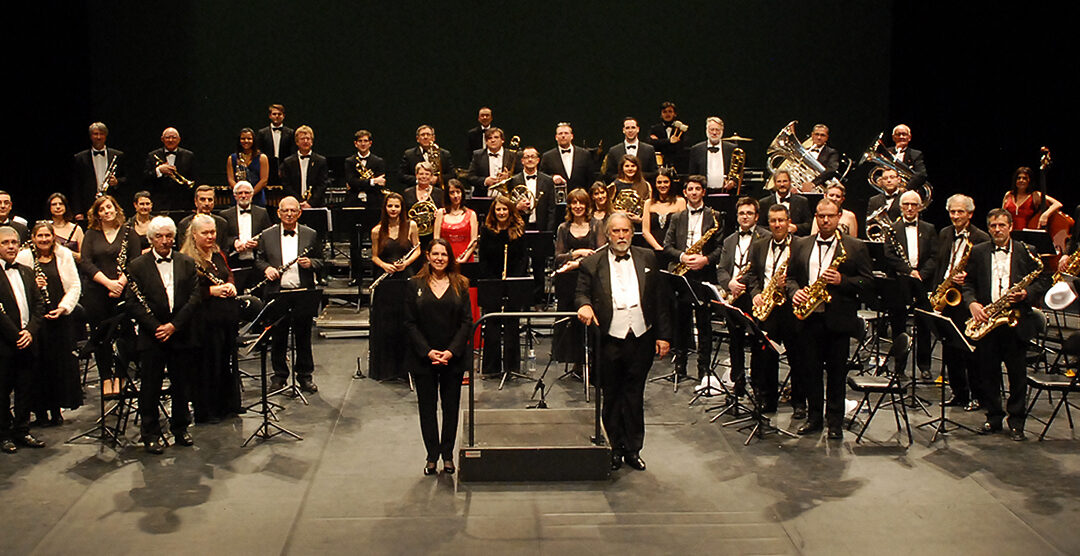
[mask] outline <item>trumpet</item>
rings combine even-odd
[[[355,168],[358,175],[359,179],[364,180],[370,180],[374,175],[373,170],[369,168],[365,165],[364,160],[358,151],[357,154]]]
[[[98,186],[97,190],[96,197],[100,197],[105,194],[110,186],[109,181],[115,176],[118,164],[119,156],[115,154],[113,158],[110,162],[104,174],[102,181]]]
[[[195,185],[195,181],[186,178],[180,174],[178,170],[174,168],[172,178],[178,183],[189,188],[193,188]],[[152,154],[158,165],[168,164],[166,160],[165,160],[156,153]]]
[[[395,273],[395,272],[386,271],[372,282],[369,287],[369,290],[373,296],[376,287],[389,276]],[[394,265],[399,265],[403,264],[416,252],[420,245],[416,244],[403,256],[398,259],[394,262]]]

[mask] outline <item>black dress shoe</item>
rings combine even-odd
[[[0,444],[0,451],[7,453],[16,453],[18,449],[16,445],[13,441],[9,439],[4,439]]]
[[[267,392],[272,393],[280,390],[285,387],[285,380],[275,377],[269,382]]]
[[[193,439],[191,435],[186,429],[182,431],[174,431],[174,440],[176,444],[184,446],[191,446],[194,444]]]
[[[977,432],[982,435],[987,435],[999,432],[1003,430],[1001,423],[984,422],[984,424],[979,428]]]
[[[622,467],[623,461],[622,456],[618,454],[613,452],[611,458],[611,469],[614,471],[618,470]]]
[[[144,450],[148,453],[159,455],[164,453],[164,446],[159,439],[156,439],[148,441],[144,441]]]
[[[49,424],[51,426],[60,426],[64,423],[64,419],[62,415],[58,414],[50,419]]]
[[[801,420],[807,418],[807,409],[802,407],[798,407],[793,410],[792,416],[792,420]]]
[[[627,465],[632,468],[639,471],[643,471],[646,469],[646,465],[643,459],[642,460],[638,454],[631,455],[624,456],[624,460]]]
[[[965,406],[964,410],[967,412],[971,412],[976,411],[980,408],[980,404],[978,400],[972,400]]]
[[[423,472],[425,476],[429,476],[436,475],[437,471],[436,462],[427,462]]]
[[[1014,441],[1025,441],[1026,437],[1023,429],[1019,428],[1011,428],[1010,431],[1010,439]]]
[[[807,435],[819,432],[823,430],[823,424],[820,422],[808,422],[796,431],[798,435]]]
[[[28,433],[20,437],[16,437],[15,442],[20,446],[32,448],[43,448],[47,445],[45,442],[37,439],[31,434]]]
[[[843,437],[842,428],[838,427],[829,427],[827,434],[827,439],[832,440],[842,440]]]
[[[299,386],[302,391],[308,393],[314,393],[318,391],[317,385],[310,379],[303,379],[299,381]]]

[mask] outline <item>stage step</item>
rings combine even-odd
[[[475,446],[468,447],[468,411],[462,412],[461,446],[459,453],[460,480],[464,482],[538,482],[561,481],[600,481],[610,478],[610,448],[604,440],[604,446],[595,446],[591,439],[595,432],[595,408],[572,408],[568,409],[476,409]]]

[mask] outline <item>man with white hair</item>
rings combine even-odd
[[[911,171],[913,177],[906,185],[906,189],[913,189],[920,186],[927,181],[927,171],[922,151],[910,148],[909,144],[912,138],[912,133],[910,127],[904,124],[899,124],[892,130],[892,137],[894,144],[894,148],[891,154],[894,161]]]
[[[707,189],[711,191],[732,191],[735,186],[734,180],[728,179],[729,164],[732,150],[738,146],[734,143],[722,141],[724,130],[724,123],[721,118],[713,116],[706,119],[706,131],[707,139],[691,147],[689,151],[689,173],[693,175],[698,174],[707,176]]]
[[[31,269],[14,261],[21,245],[17,231],[9,226],[0,226],[0,257],[3,261],[3,275],[0,279],[0,398],[3,405],[0,409],[0,451],[7,453],[17,452],[17,445],[39,449],[46,444],[32,436],[29,431],[29,424],[36,343],[44,312],[44,304]],[[12,392],[14,395],[14,414],[9,410]]]
[[[152,219],[148,226],[147,234],[152,249],[131,261],[128,266],[129,283],[126,292],[127,311],[139,325],[137,348],[142,376],[139,398],[140,428],[145,451],[159,455],[164,449],[158,408],[165,368],[169,370],[171,405],[170,424],[175,443],[190,447],[194,442],[187,429],[192,417],[187,404],[190,398],[191,352],[193,345],[191,329],[198,324],[190,321],[204,292],[199,288],[194,259],[173,249],[176,227],[171,218],[159,216]]]
[[[933,225],[919,218],[922,202],[920,195],[914,191],[905,191],[900,198],[901,218],[891,225],[892,235],[895,241],[887,241],[885,252],[886,264],[896,276],[907,276],[911,279],[901,278],[897,285],[904,289],[903,296],[907,303],[924,309],[928,307],[927,294],[927,284],[935,273],[934,244],[937,234]],[[919,316],[915,321],[917,366],[923,379],[930,379],[930,349],[932,345],[928,322]],[[890,321],[894,338],[906,330],[907,306],[890,309]],[[897,373],[903,373],[904,360],[897,360]]]
[[[260,278],[252,270],[254,265],[258,234],[272,225],[267,209],[253,203],[253,186],[247,181],[241,180],[233,187],[233,195],[236,202],[235,206],[224,209],[217,214],[225,220],[224,238],[220,237],[230,267],[234,269],[235,286],[241,291],[257,282]]]
[[[190,189],[180,182],[180,178],[194,180],[195,156],[193,152],[179,146],[181,138],[177,128],[169,127],[162,132],[161,141],[164,146],[147,154],[144,172],[145,186],[151,193],[157,210],[175,210],[183,207],[191,194]]]

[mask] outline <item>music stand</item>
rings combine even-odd
[[[272,403],[268,400],[267,381],[267,345],[270,341],[270,331],[283,320],[288,317],[288,313],[274,317],[278,313],[277,308],[270,310],[276,303],[277,299],[273,299],[264,306],[260,313],[244,330],[249,330],[258,323],[269,323],[263,325],[263,330],[245,351],[244,356],[248,356],[257,346],[260,350],[261,374],[261,386],[260,407],[258,411],[262,419],[262,423],[245,441],[241,447],[245,447],[256,437],[266,440],[280,434],[287,434],[298,440],[304,440],[301,436],[271,421],[273,411],[270,407]]]
[[[720,299],[711,299],[712,307],[719,307],[724,314],[726,322],[735,322],[743,327],[742,333],[751,328],[756,329],[757,333],[761,332],[752,319],[738,308]],[[705,409],[706,413],[716,410],[721,410],[709,420],[713,422],[729,412],[734,417],[751,411],[739,401],[739,397],[727,391],[726,384],[723,389],[728,393],[728,397],[723,404],[709,407]],[[734,422],[744,422],[748,419],[742,419]],[[705,388],[699,395],[703,394],[709,388]],[[729,342],[731,332],[729,328]]]
[[[942,345],[958,349],[965,349],[969,353],[973,352],[974,348],[957,326],[953,320],[937,312],[916,308],[915,314],[924,316],[930,323],[932,328],[942,340]],[[928,426],[934,426],[935,431],[930,441],[932,445],[940,435],[944,438],[950,431],[948,424],[954,425],[954,429],[963,429],[973,433],[977,431],[946,417],[945,390],[943,382],[940,386],[940,417],[919,425],[915,428],[920,428]]]
[[[71,443],[81,438],[96,438],[103,443],[109,442],[119,447],[124,444],[124,437],[121,428],[121,422],[124,418],[124,404],[127,403],[122,392],[116,397],[118,401],[112,408],[106,409],[106,397],[104,393],[104,379],[99,377],[100,393],[100,416],[93,427],[68,439],[65,443]],[[85,348],[92,354],[97,347],[107,345],[112,346],[126,320],[131,319],[122,309],[119,313],[105,320],[97,327],[92,330]],[[110,356],[113,360],[114,373],[119,373],[116,349],[110,349]],[[108,424],[108,417],[115,414],[117,425],[111,428]],[[125,372],[125,379],[129,379],[129,375]],[[126,364],[131,365],[129,360]]]
[[[269,313],[270,317],[277,316],[283,317],[284,322],[289,322],[289,347],[291,368],[289,373],[291,378],[286,386],[269,394],[271,396],[282,394],[292,397],[298,397],[306,405],[310,405],[297,384],[296,367],[297,362],[296,353],[296,336],[295,323],[300,319],[311,319],[317,314],[322,295],[322,289],[315,287],[297,289],[281,290],[268,296],[270,300],[263,310],[264,314],[273,304],[275,310]]]
[[[539,282],[540,293],[543,294],[547,265],[547,261],[555,257],[554,232],[546,230],[525,230],[525,236],[526,244],[532,269],[532,276],[535,282]],[[531,348],[533,332],[531,326],[526,325],[527,343]],[[537,286],[534,282],[534,291]]]
[[[533,280],[529,277],[512,277],[504,280],[500,279],[483,279],[477,280],[477,292],[478,304],[488,312],[493,312],[485,308],[494,308],[498,312],[507,311],[507,307],[522,307],[527,305],[532,293],[531,289],[526,286]],[[508,375],[520,378],[533,379],[517,370],[506,371],[506,347],[503,343],[502,332],[499,341],[501,349],[500,360],[500,369],[502,373],[499,390],[503,388]],[[500,326],[505,326],[504,322],[500,320]]]
[[[1024,229],[1011,231],[1011,239],[1021,241],[1034,248],[1037,254],[1042,257],[1053,256],[1058,254],[1052,238],[1048,231],[1040,229]]]
[[[299,218],[299,223],[314,229],[316,232],[317,241],[326,243],[330,240],[329,233],[333,231],[332,216],[329,208],[323,207],[311,207],[303,209]]]
[[[661,275],[666,276],[671,290],[675,292],[676,296],[688,300],[694,314],[698,308],[708,306],[709,301],[716,299],[715,294],[711,294],[709,299],[702,299],[685,276],[677,275],[665,270],[660,270]],[[706,370],[703,379],[706,386],[696,393],[687,405],[691,406],[704,396],[712,396],[715,389],[712,385],[714,381],[723,384],[715,373],[714,366],[710,365]],[[707,288],[702,288],[703,292],[708,292]],[[672,375],[665,375],[665,379]]]

